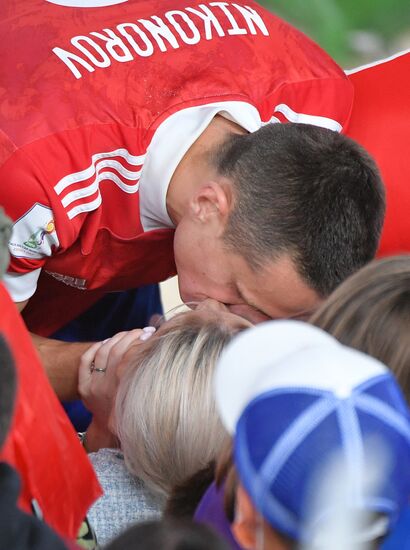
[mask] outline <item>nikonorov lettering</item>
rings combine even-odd
[[[176,49],[185,44],[193,46],[203,40],[211,40],[216,37],[223,37],[248,34],[255,35],[259,33],[265,36],[270,35],[262,18],[254,8],[236,3],[220,2],[211,2],[178,10],[170,10],[161,16],[153,15],[148,19],[139,19],[135,21],[121,23],[113,29],[106,28],[71,38],[71,49],[54,47],[52,51],[68,68],[77,80],[86,74],[108,67],[114,62],[130,62],[139,57],[149,57],[158,51],[165,52],[171,49]]]

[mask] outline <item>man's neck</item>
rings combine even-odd
[[[204,131],[192,145],[185,154],[174,172],[169,185],[166,198],[166,205],[169,216],[176,226],[188,208],[190,198],[198,187],[208,180],[213,178],[217,175],[211,161],[212,152],[225,141],[228,136],[232,134],[246,134],[247,132],[237,124],[217,114]]]

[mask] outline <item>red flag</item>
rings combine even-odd
[[[409,98],[410,82],[410,50],[396,56],[352,71],[348,76],[354,87],[354,101],[352,115],[346,133],[365,147],[374,157],[381,171],[386,188],[387,210],[378,256],[387,256],[410,251],[410,166],[408,151],[408,145],[410,141],[410,102]]]
[[[44,520],[63,537],[75,539],[80,525],[90,506],[101,494],[101,490],[91,465],[81,444],[59,401],[52,390],[26,328],[15,306],[4,287],[0,283],[0,330],[11,348],[15,360],[18,377],[18,388],[13,425],[0,456],[0,459],[11,463],[19,473],[22,481],[22,491],[19,503],[24,510],[31,512],[32,499],[36,499],[44,515]]]

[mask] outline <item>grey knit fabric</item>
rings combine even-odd
[[[9,256],[8,243],[11,233],[12,222],[4,213],[3,209],[0,206],[0,279],[1,279],[8,266],[9,262]]]
[[[165,502],[163,497],[154,493],[145,486],[141,480],[130,475],[126,468],[122,453],[117,449],[102,449],[97,452],[88,455],[105,494],[90,509],[87,516],[96,533],[98,544],[104,545],[133,524],[141,522],[160,518]]]

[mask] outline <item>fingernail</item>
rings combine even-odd
[[[145,341],[149,339],[152,335],[154,333],[150,332],[144,332],[139,338],[140,341]]]
[[[155,332],[156,330],[156,328],[152,326],[147,326],[142,329],[145,333],[151,333],[151,334]]]

